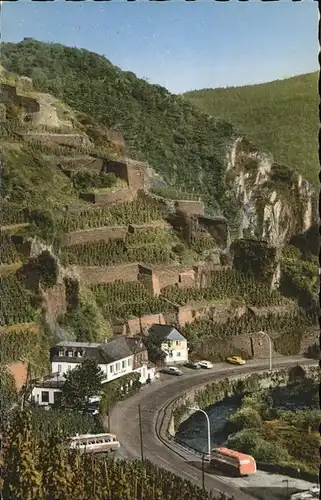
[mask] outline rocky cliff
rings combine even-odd
[[[271,245],[279,247],[290,240],[293,235],[305,233],[316,220],[316,195],[311,185],[299,174],[275,162],[272,155],[260,151],[243,138],[238,136],[227,152],[227,165],[225,179],[227,189],[232,190],[239,204],[239,232],[238,237],[255,237],[267,240]]]

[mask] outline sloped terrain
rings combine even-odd
[[[282,247],[292,236],[310,229],[313,218],[312,194],[308,183],[287,168],[277,164],[245,139],[233,137],[232,127],[215,121],[166,91],[120,71],[103,58],[89,52],[33,42],[4,46],[6,68],[31,62],[26,70],[35,80],[1,70],[2,111],[0,143],[3,157],[1,195],[1,294],[6,293],[7,307],[3,310],[1,339],[7,363],[28,359],[36,373],[46,373],[48,347],[58,338],[98,341],[122,330],[126,322],[148,315],[163,315],[165,320],[182,326],[193,347],[239,335],[242,329],[249,333],[260,328],[288,336],[289,342],[281,350],[300,351],[304,324],[313,327],[313,317],[298,309],[309,309],[316,285],[309,275],[317,272],[314,257],[299,252],[286,261],[286,282],[281,292],[271,289],[271,279],[278,278],[275,261],[266,276],[263,268],[269,259],[264,257],[254,279],[243,269],[231,269],[233,257],[229,252],[228,226],[233,240],[243,236],[255,237],[256,245],[263,236],[270,245]],[[293,262],[306,259],[304,285],[293,272]],[[263,319],[253,318],[253,308],[266,308]],[[50,53],[60,76],[60,88],[49,59]],[[215,212],[227,212],[228,220],[209,216]],[[253,245],[249,239],[247,251],[253,264]],[[290,299],[304,287],[299,303]],[[177,141],[179,126],[187,133]],[[227,320],[228,326],[221,327],[218,323]],[[42,92],[56,92],[56,97]],[[41,72],[48,76],[41,81]]]
[[[78,111],[83,112],[110,128],[112,127],[123,134],[131,157],[141,160],[146,160],[174,186],[183,186],[189,190],[202,191],[207,197],[208,203],[217,208],[222,197],[222,147],[234,135],[231,125],[217,123],[178,96],[171,95],[166,89],[156,85],[151,85],[128,72],[123,72],[103,57],[84,50],[73,49],[56,44],[46,44],[34,41],[24,41],[18,44],[2,44],[2,62],[6,69],[31,77],[37,89],[55,95]]]
[[[251,236],[266,237],[273,244],[282,244],[294,233],[304,232],[316,216],[316,208],[310,204],[314,194],[292,167],[307,165],[309,161],[302,144],[316,152],[309,136],[314,118],[310,116],[313,95],[306,105],[300,91],[304,86],[298,85],[298,102],[296,108],[291,101],[279,106],[286,93],[281,84],[275,83],[272,101],[268,107],[269,117],[258,107],[256,120],[250,119],[253,123],[262,120],[258,145],[266,129],[278,130],[277,136],[268,134],[267,153],[257,148],[256,141],[251,146],[234,127],[234,104],[228,118],[233,125],[220,119],[220,111],[204,113],[182,96],[171,95],[167,90],[157,85],[151,85],[131,73],[122,71],[105,58],[85,50],[70,48],[57,44],[48,44],[32,40],[25,40],[17,44],[1,44],[2,60],[4,68],[32,78],[38,91],[51,93],[69,106],[74,109],[74,123],[90,136],[92,140],[106,151],[108,132],[101,133],[101,129],[107,129],[113,138],[122,136],[125,140],[126,155],[147,162],[165,181],[169,188],[200,195],[205,202],[208,213],[227,216],[233,237]],[[294,146],[294,136],[296,123],[301,123],[301,146]],[[292,122],[291,136],[282,135],[287,126],[279,127],[288,119]],[[276,149],[279,142],[294,154],[289,158]],[[288,113],[293,107],[300,110],[301,115]],[[308,78],[307,88],[313,85]],[[307,115],[302,113],[307,106]],[[268,153],[269,148],[276,156]],[[274,112],[279,107],[282,112]],[[247,102],[245,98],[239,101]]]
[[[205,89],[189,92],[185,94],[186,99],[197,106],[200,110],[221,119],[232,123],[240,134],[244,134],[257,146],[270,151],[273,155],[276,161],[294,169],[317,186],[318,180],[318,131],[319,127],[317,110],[319,101],[318,88],[318,73],[316,72],[262,84],[222,89]]]

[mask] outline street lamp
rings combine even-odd
[[[262,331],[258,332],[258,333],[263,335],[268,339],[269,349],[269,370],[272,371],[272,342],[270,337],[266,332]]]
[[[207,413],[203,410],[199,408],[192,407],[188,407],[188,409],[193,410],[196,412],[198,411],[203,413],[205,415],[207,422],[207,426],[208,444],[208,459],[210,462],[211,456],[211,440],[210,425],[210,421]]]

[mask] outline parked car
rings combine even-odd
[[[200,361],[197,363],[199,364],[201,368],[205,369],[209,369],[213,368],[213,364],[210,361],[204,360]]]
[[[200,369],[201,367],[199,363],[195,363],[189,362],[183,365],[187,368],[194,369],[194,370],[196,369]]]
[[[226,358],[226,362],[232,364],[241,365],[245,365],[246,362],[239,356],[233,356]]]
[[[175,367],[167,367],[163,369],[162,368],[161,372],[167,374],[178,376],[182,376],[183,374],[183,372],[177,368]]]

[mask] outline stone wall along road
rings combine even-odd
[[[120,455],[132,459],[137,459],[141,458],[140,447],[140,440],[138,412],[138,405],[141,405],[144,457],[150,460],[158,466],[166,469],[200,486],[202,482],[199,466],[200,462],[198,458],[182,451],[178,453],[170,446],[165,446],[156,435],[156,426],[159,414],[164,406],[171,400],[196,385],[203,385],[228,376],[256,371],[263,371],[268,369],[268,360],[255,360],[242,367],[235,367],[224,363],[218,364],[211,370],[185,372],[184,376],[180,378],[165,376],[151,385],[143,388],[140,393],[116,405],[113,409],[110,416],[110,430],[117,435],[121,443]],[[205,484],[207,489],[217,494],[221,491],[234,496],[236,500],[247,500],[253,497],[240,490],[240,485],[236,485],[230,478],[222,478],[218,476],[206,474]],[[274,368],[281,368],[298,364],[316,365],[316,361],[311,360],[301,357],[279,357],[274,360]],[[260,472],[259,476],[266,477],[266,473]]]

